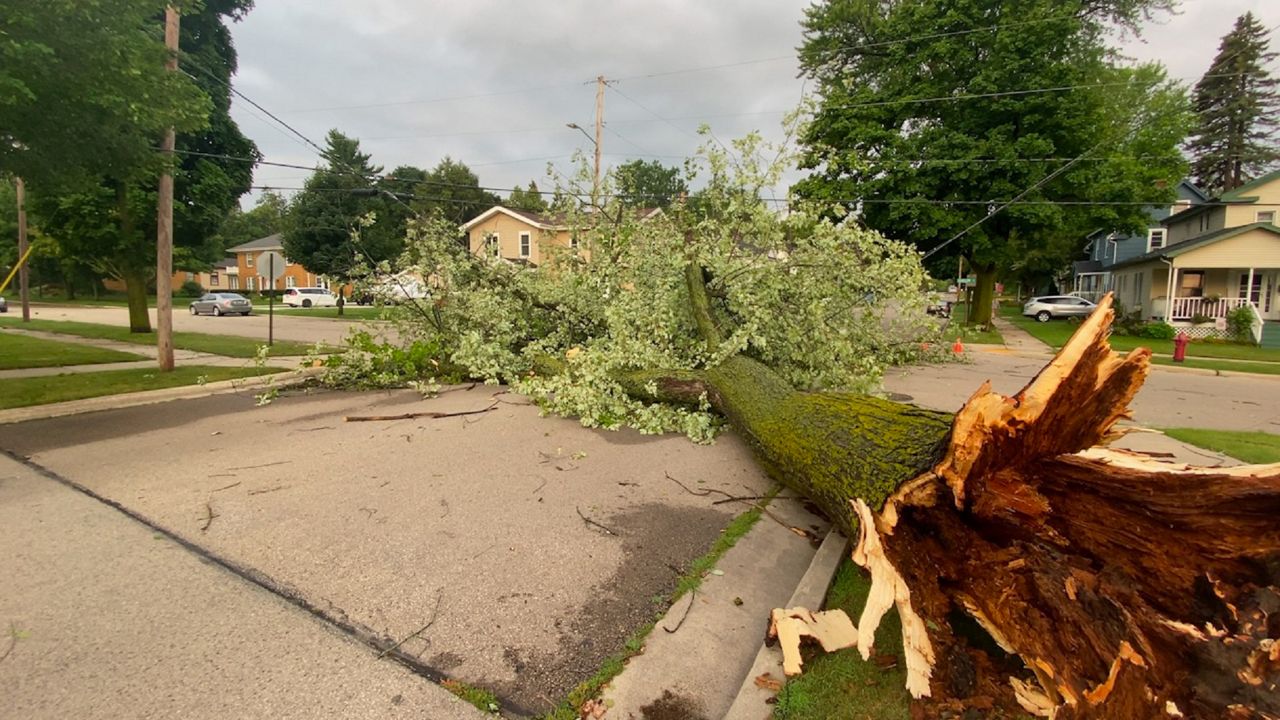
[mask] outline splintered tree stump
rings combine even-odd
[[[1106,342],[1113,316],[1109,295],[1050,364],[1013,398],[980,388],[954,417],[902,404],[845,394],[797,392],[769,368],[740,354],[703,371],[639,372],[629,385],[637,396],[680,402],[707,401],[730,420],[771,474],[818,505],[857,543],[853,558],[869,570],[874,586],[857,628],[859,651],[868,656],[880,617],[893,606],[902,618],[908,690],[928,710],[1018,710],[1060,719],[1280,718],[1280,464],[1206,470],[1097,447],[1111,439],[1149,371],[1150,352],[1142,349],[1120,356]],[[712,347],[715,327],[696,301],[691,306]],[[691,297],[706,296],[700,276],[688,274]]]

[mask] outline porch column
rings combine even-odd
[[[1245,291],[1245,299],[1248,304],[1253,304],[1252,291],[1253,282],[1255,269],[1251,267],[1249,270]]]
[[[1169,267],[1169,284],[1166,305],[1166,315],[1165,322],[1171,324],[1173,320],[1173,310],[1177,287],[1177,268],[1171,263]]]

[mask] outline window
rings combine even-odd
[[[285,284],[286,288],[291,288],[296,287],[296,278],[290,275],[285,277]]]
[[[1256,215],[1256,221],[1259,222],[1274,223],[1276,214],[1275,211],[1259,211]]]
[[[579,241],[577,235],[572,235],[570,239],[570,247],[572,251],[576,254],[579,248]]]
[[[254,267],[254,259],[252,254],[246,254],[245,258],[246,262],[246,266],[251,268]]]
[[[1149,230],[1147,252],[1163,248],[1165,246],[1167,231],[1163,228],[1154,228]]]
[[[1179,289],[1176,294],[1180,297],[1202,297],[1204,285],[1204,271],[1186,271],[1182,274],[1179,284]]]
[[[491,233],[485,237],[485,244],[486,254],[494,258],[500,258],[501,256],[500,241],[498,233]]]
[[[521,232],[519,235],[520,257],[525,258],[529,258],[531,253],[531,234],[528,232]]]
[[[217,287],[220,283],[219,273],[215,271],[210,273],[210,285]]]
[[[238,276],[229,276],[229,289],[234,290],[239,290],[239,285]]]
[[[1207,230],[1209,226],[1209,213],[1204,211],[1199,217],[1199,231],[1203,232]]]
[[[1246,289],[1248,286],[1248,292],[1247,299],[1254,304],[1258,304],[1261,298],[1262,284],[1262,273],[1253,273],[1251,288],[1250,286],[1249,273],[1241,273],[1239,280],[1237,297],[1241,299],[1246,299]]]
[[[195,280],[195,274],[191,272],[187,272],[186,275],[186,281],[190,282]]]

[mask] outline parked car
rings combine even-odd
[[[337,306],[337,297],[327,289],[316,287],[303,287],[299,288],[290,288],[285,290],[282,296],[282,300],[286,305],[303,308],[333,306]]]
[[[246,317],[252,313],[252,304],[248,299],[238,293],[208,293],[191,303],[189,307],[190,314],[195,315],[207,313],[217,316],[229,314],[239,314]]]
[[[1083,298],[1067,295],[1058,296],[1043,296],[1031,298],[1023,307],[1022,316],[1033,317],[1040,322],[1047,322],[1053,318],[1082,317],[1090,315],[1097,306],[1092,302]]]
[[[0,295],[0,313],[7,312],[8,310],[6,301],[4,297]]]

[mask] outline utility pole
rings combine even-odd
[[[175,146],[175,131],[171,125],[165,132],[161,148],[165,163],[159,182],[158,198],[156,288],[157,296],[157,341],[159,370],[172,371],[174,367],[172,328],[172,296],[173,202],[174,184],[172,164]],[[168,54],[165,68],[170,72],[176,72],[178,67],[179,31],[179,15],[176,8],[169,4],[166,8],[165,21],[165,43]]]
[[[16,177],[17,216],[18,230],[18,257],[20,265],[19,274],[19,288],[23,322],[30,322],[29,291],[29,279],[27,262],[28,258],[28,242],[25,203],[25,181],[20,177]]]
[[[604,75],[598,75],[597,82],[595,126],[595,135],[593,189],[593,204],[598,205],[598,197],[601,179],[602,145],[603,118],[604,108],[604,94],[606,83]]]

